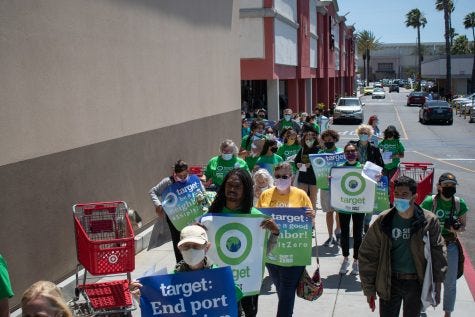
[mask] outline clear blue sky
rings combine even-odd
[[[416,43],[417,31],[413,27],[405,27],[406,13],[415,8],[418,8],[423,13],[427,20],[426,28],[421,28],[421,42],[444,42],[444,23],[443,12],[440,12],[435,9],[435,0],[337,0],[339,8],[338,14],[341,16],[348,12],[346,24],[349,25],[353,24],[357,32],[364,30],[372,31],[375,36],[383,43]],[[455,10],[452,14],[452,26],[459,35],[466,35],[471,42],[473,38],[471,29],[465,29],[463,25],[463,20],[466,15],[471,12],[475,12],[475,0],[453,0],[455,5]]]

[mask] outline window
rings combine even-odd
[[[393,71],[393,63],[378,63],[378,71]]]

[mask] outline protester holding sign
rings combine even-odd
[[[268,189],[262,193],[257,204],[257,208],[293,207],[307,207],[306,216],[313,219],[315,216],[315,212],[312,208],[312,204],[306,193],[302,190],[291,186],[292,178],[292,170],[289,163],[284,162],[276,167],[275,172],[275,187]],[[284,266],[267,263],[266,266],[273,282],[276,287],[278,296],[278,303],[277,316],[292,316],[295,299],[295,294],[298,282],[306,266]]]
[[[320,189],[320,198],[323,212],[327,213],[326,214],[326,221],[329,238],[324,242],[324,246],[332,247],[335,243],[338,244],[340,243],[341,235],[341,230],[340,226],[339,217],[336,217],[335,239],[333,236],[334,211],[330,203],[330,194],[329,190]],[[323,132],[321,136],[324,145],[324,149],[320,150],[319,153],[338,153],[343,151],[343,149],[339,148],[335,145],[339,140],[339,135],[337,131],[329,129]]]
[[[365,215],[364,213],[351,213],[346,211],[338,210],[338,215],[341,227],[341,243],[342,253],[344,258],[340,270],[340,274],[345,274],[349,268],[349,242],[350,220],[353,220],[353,260],[351,275],[358,275],[359,271],[358,260],[358,250],[362,241],[363,223]],[[344,153],[347,160],[342,166],[349,166],[357,168],[361,168],[362,166],[358,159],[358,149],[354,143],[348,143],[344,148]]]
[[[247,163],[242,159],[237,156],[238,152],[238,148],[232,140],[227,139],[221,142],[220,149],[221,154],[210,159],[207,165],[206,169],[204,173],[206,177],[207,182],[206,183],[207,187],[213,184],[218,187],[222,184],[224,178],[229,171],[235,168],[243,168],[249,170]]]
[[[225,178],[223,184],[219,189],[214,201],[210,208],[209,212],[213,214],[215,213],[236,214],[250,214],[263,215],[260,211],[253,207],[253,188],[252,179],[248,171],[239,168],[230,171]],[[241,300],[241,307],[246,317],[256,317],[258,309],[258,294],[251,296],[244,296]],[[271,232],[268,243],[268,251],[276,245],[277,239],[280,233],[279,228],[272,218],[267,218],[261,222],[261,227]]]
[[[372,138],[373,134],[373,129],[370,125],[366,125],[362,124],[356,129],[356,133],[359,139],[356,144],[358,151],[358,161],[363,165],[368,161],[373,163],[379,166],[384,168],[384,163],[382,158],[381,153],[377,147],[369,142]],[[372,213],[366,213],[364,221],[364,233],[366,233],[369,227],[370,221],[371,223]]]
[[[384,134],[384,139],[379,143],[378,147],[383,151],[382,156],[384,164],[383,174],[388,177],[389,182],[397,170],[400,160],[400,158],[404,158],[404,153],[405,149],[403,145],[399,140],[400,134],[394,126],[390,125],[385,129]]]
[[[447,253],[448,269],[444,282],[444,290],[443,309],[445,312],[445,316],[451,316],[455,306],[457,278],[463,273],[463,262],[460,258],[463,258],[463,250],[458,239],[458,234],[466,230],[466,214],[468,209],[464,199],[455,195],[458,183],[456,177],[451,173],[444,173],[439,178],[437,186],[437,194],[427,196],[421,204],[421,207],[427,210],[431,210],[437,217],[442,230],[442,234],[447,248]]]
[[[159,219],[163,219],[165,217],[171,234],[172,242],[174,250],[175,258],[177,263],[183,259],[181,254],[178,249],[177,245],[180,239],[180,232],[173,224],[168,216],[164,211],[162,206],[162,202],[160,198],[162,194],[168,187],[174,183],[179,182],[185,183],[188,178],[188,167],[187,163],[182,160],[179,160],[175,163],[172,175],[161,180],[157,185],[150,189],[149,193],[156,210]]]
[[[318,153],[320,150],[318,139],[318,131],[310,123],[305,123],[302,128],[303,134],[301,141],[301,147],[302,147],[295,157],[294,161],[298,169],[298,187],[308,193],[313,209],[316,210],[316,202],[318,189],[316,185],[316,179],[314,171],[310,161],[309,155]]]

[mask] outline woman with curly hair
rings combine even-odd
[[[32,285],[24,292],[21,300],[22,312],[22,317],[48,316],[49,317],[73,317],[73,315],[64,299],[61,291],[54,283],[47,281],[38,281]]]

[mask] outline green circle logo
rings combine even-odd
[[[245,226],[238,223],[230,223],[221,227],[216,233],[216,247],[218,255],[223,262],[230,265],[237,265],[247,258],[251,250],[252,244],[252,232]]]
[[[341,188],[343,192],[347,195],[351,196],[355,196],[359,195],[365,190],[366,184],[365,180],[364,179],[359,173],[355,172],[349,172],[342,177],[341,184]]]
[[[317,167],[323,167],[327,164],[326,163],[325,159],[321,158],[322,157],[318,157],[313,160],[313,163],[316,168]]]

